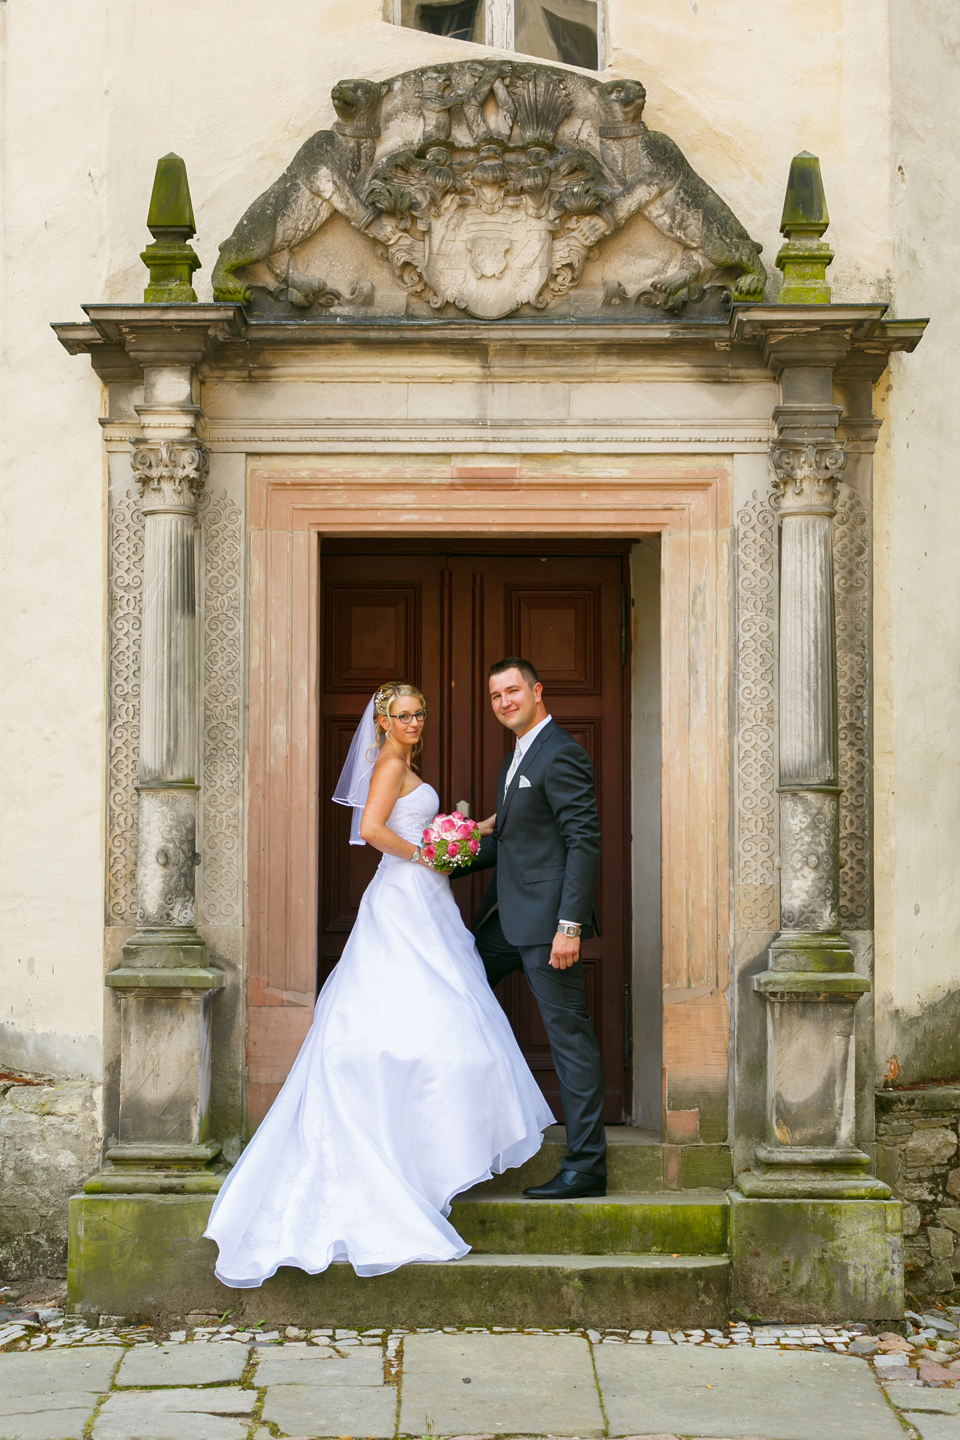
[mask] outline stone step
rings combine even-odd
[[[517,1255],[541,1253],[590,1256],[663,1255],[724,1255],[728,1248],[728,1200],[723,1192],[619,1194],[573,1201],[541,1201],[526,1199],[520,1194],[487,1194],[479,1189],[456,1198],[449,1219],[463,1239],[473,1247],[473,1255]]]
[[[439,1327],[445,1325],[660,1328],[673,1329],[726,1324],[729,1317],[730,1263],[726,1256],[656,1255],[470,1254],[459,1261],[445,1264],[415,1264],[381,1277],[358,1278],[348,1264],[337,1264],[315,1277],[283,1268],[259,1290],[236,1292],[232,1322],[311,1325]]]
[[[608,1194],[703,1189],[719,1190],[731,1184],[733,1179],[729,1146],[720,1144],[671,1145],[662,1143],[652,1133],[625,1126],[607,1126]],[[476,1189],[487,1194],[514,1193],[552,1178],[560,1168],[566,1148],[566,1133],[563,1126],[551,1126],[544,1131],[544,1143],[536,1155],[524,1165],[493,1178]]]

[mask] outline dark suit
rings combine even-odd
[[[493,836],[485,837],[473,869],[496,867],[474,921],[476,942],[492,987],[512,971],[522,968],[535,995],[549,1039],[562,1094],[568,1144],[564,1167],[598,1175],[607,1174],[603,1122],[604,1079],[598,1045],[586,1006],[582,962],[560,971],[548,965],[559,918],[583,926],[584,937],[598,931],[594,897],[600,853],[600,835],[593,764],[575,739],[551,720],[534,739],[516,770],[504,799],[503,789],[513,755],[505,759],[498,782],[498,817]]]

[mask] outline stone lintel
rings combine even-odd
[[[167,928],[140,928],[122,947],[124,965],[106,976],[106,984],[113,984],[112,975],[147,972],[154,974],[161,972],[178,973],[193,972],[199,975],[220,975],[220,971],[206,968],[207,952],[206,943],[197,931],[186,927],[171,926]]]
[[[567,354],[572,347],[624,347],[631,355],[648,354],[651,358],[700,356],[714,368],[732,365],[738,354],[765,365],[772,346],[780,359],[808,366],[836,365],[836,379],[861,371],[879,379],[893,351],[913,351],[922,336],[926,320],[884,321],[885,305],[765,306],[733,305],[729,319],[707,321],[585,318],[501,320],[331,317],[281,323],[249,319],[240,305],[222,302],[193,305],[86,305],[89,322],[52,325],[69,354],[87,354],[103,380],[138,381],[142,363],[174,365],[181,344],[181,363],[188,363],[202,337],[203,365],[213,370],[239,368],[245,373],[261,349],[301,351],[315,348],[428,345],[474,350],[491,362],[522,347]],[[817,335],[830,336],[836,332],[842,338],[817,354]],[[165,350],[160,337],[169,330],[172,345]],[[137,361],[129,351],[128,336],[137,352]]]
[[[201,999],[205,996],[224,987],[225,979],[222,971],[209,967],[176,965],[166,968],[155,966],[122,966],[106,975],[104,984],[119,993],[128,992],[144,998],[157,995]],[[125,951],[138,948],[129,942],[123,947]]]
[[[841,1200],[887,1200],[892,1194],[890,1187],[859,1169],[851,1169],[848,1173],[840,1169],[811,1167],[781,1168],[760,1166],[756,1169],[743,1172],[738,1178],[737,1183],[741,1193],[746,1197],[774,1200],[830,1199]]]
[[[772,999],[788,1001],[792,999],[806,1001],[821,1000],[825,1002],[855,1001],[871,989],[870,981],[865,977],[854,973],[790,972],[767,970],[754,977],[753,986],[755,991]]]
[[[909,1115],[940,1114],[952,1113],[960,1109],[960,1087],[948,1085],[927,1085],[911,1090],[891,1090],[881,1089],[876,1092],[876,1105],[878,1113],[885,1115],[905,1114]]]
[[[122,1142],[106,1151],[104,1168],[84,1183],[85,1194],[100,1194],[217,1193],[224,1179],[224,1170],[215,1166],[222,1148],[219,1142],[211,1141],[195,1144],[171,1144],[160,1142]]]
[[[756,1148],[756,1158],[762,1164],[784,1168],[811,1167],[832,1169],[839,1168],[867,1169],[871,1162],[870,1155],[854,1147],[798,1146],[783,1145],[773,1146],[761,1143]]]
[[[105,1159],[114,1165],[156,1165],[167,1169],[211,1163],[220,1154],[222,1147],[219,1141],[207,1141],[194,1144],[186,1144],[155,1142],[122,1142],[105,1151]]]
[[[800,972],[829,972],[847,974],[853,970],[853,952],[844,937],[838,934],[782,931],[769,946],[769,970],[789,973]]]

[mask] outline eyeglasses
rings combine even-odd
[[[426,709],[421,709],[414,713],[405,712],[389,717],[393,720],[396,720],[405,725],[414,721],[421,724],[425,721],[427,714]]]

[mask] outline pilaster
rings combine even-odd
[[[125,334],[125,350],[143,371],[144,399],[136,408],[144,438],[132,447],[131,471],[139,492],[144,535],[138,795],[137,931],[123,947],[123,964],[105,977],[121,1005],[121,1058],[119,1143],[106,1153],[107,1167],[87,1184],[88,1192],[216,1189],[221,1179],[210,1167],[221,1147],[208,1137],[210,1084],[210,1004],[224,982],[223,972],[207,964],[206,947],[196,928],[197,811],[199,786],[198,713],[197,562],[198,498],[209,467],[207,449],[195,432],[199,408],[194,402],[194,367],[203,352],[203,341],[195,336],[130,327]]]
[[[738,1185],[746,1196],[768,1198],[874,1199],[889,1196],[889,1189],[867,1173],[871,1157],[856,1147],[855,1006],[871,983],[855,969],[853,951],[840,930],[840,801],[837,706],[837,651],[832,527],[848,455],[836,434],[841,408],[833,403],[833,373],[851,344],[841,331],[796,331],[766,336],[767,359],[780,378],[780,403],[773,414],[776,434],[770,448],[770,466],[780,514],[779,783],[781,895],[780,931],[768,950],[768,970],[755,977],[754,988],[767,1002],[767,1141],[757,1148],[756,1167],[741,1174]]]

